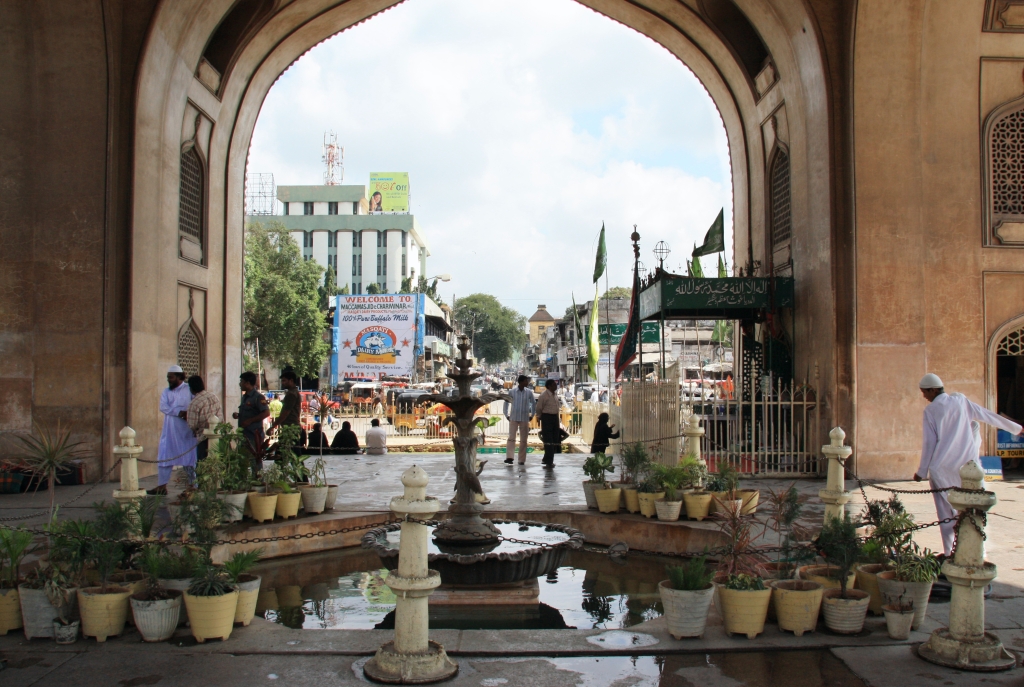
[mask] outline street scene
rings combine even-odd
[[[1022,0],[824,3],[799,0],[100,0],[0,0],[10,107],[0,110],[0,223],[11,249],[0,253],[0,676],[2,685],[399,684],[585,687],[902,687],[1022,683],[1024,618],[1024,276],[1015,252],[1024,246],[1024,56]]]

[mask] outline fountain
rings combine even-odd
[[[445,405],[455,414],[444,422],[455,426],[457,433],[454,437],[456,483],[454,499],[448,509],[449,516],[433,528],[433,548],[429,555],[430,568],[439,572],[442,584],[448,587],[505,585],[533,580],[556,569],[562,564],[569,549],[579,548],[584,540],[579,530],[563,526],[536,522],[516,523],[498,520],[494,521],[482,517],[483,508],[476,496],[483,493],[478,476],[483,468],[476,470],[476,453],[479,436],[477,427],[486,420],[475,416],[478,409],[497,400],[512,400],[506,393],[488,393],[473,397],[469,384],[481,375],[472,371],[472,361],[466,356],[470,346],[468,337],[462,335],[458,345],[461,355],[455,363],[457,371],[446,375],[458,385],[458,396],[428,395],[428,400]],[[370,530],[363,538],[363,547],[376,550],[386,568],[394,570],[398,562],[397,534],[401,525],[394,524]]]

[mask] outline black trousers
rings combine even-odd
[[[541,416],[541,438],[544,443],[545,450],[544,455],[543,462],[548,463],[553,462],[554,453],[561,453],[561,443],[559,433],[560,426],[558,414],[543,413]]]
[[[197,443],[196,449],[197,455],[197,462],[203,460],[207,457],[208,453],[208,439],[203,439]]]

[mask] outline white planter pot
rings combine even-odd
[[[655,502],[657,516],[659,521],[676,521],[679,519],[683,503],[683,501],[673,501],[661,500]]]
[[[325,505],[329,488],[326,486],[321,487],[309,486],[299,487],[302,500],[303,508],[306,514],[317,514],[322,513],[325,509]]]
[[[715,590],[714,585],[705,590],[690,591],[673,589],[667,579],[659,583],[658,587],[663,605],[668,631],[676,639],[691,637],[702,637],[705,631],[707,619]]]
[[[187,591],[193,580],[190,578],[185,579],[159,579],[157,584],[164,589],[183,592]],[[179,607],[179,613],[178,626],[184,625],[187,619],[187,614],[183,603]]]
[[[68,625],[63,625],[59,622],[52,622],[52,630],[56,644],[65,645],[74,644],[77,640],[80,627],[80,620],[71,621]]]
[[[583,486],[587,508],[590,509],[598,509],[597,499],[593,491],[597,488],[604,488],[604,486],[590,481],[584,481]]]
[[[26,639],[39,638],[54,638],[54,620],[59,616],[58,611],[50,602],[44,590],[30,588],[20,584],[19,593],[23,622],[23,628]],[[65,612],[65,617],[70,619],[75,613],[77,606],[77,591],[73,589],[70,595],[70,600]]]
[[[862,631],[870,600],[870,594],[859,590],[847,590],[848,599],[841,598],[841,589],[827,589],[823,594],[822,609],[826,625],[831,631],[841,634],[856,634]]]
[[[176,591],[172,591],[175,595],[173,599],[161,600],[139,600],[134,596],[130,598],[132,611],[136,626],[144,641],[151,642],[158,642],[163,641],[171,637],[176,629],[181,612],[182,602],[182,594]]]
[[[225,493],[218,496],[219,499],[225,503],[225,512],[223,518],[224,522],[230,523],[239,521],[242,519],[249,493],[244,491],[239,493]]]
[[[334,508],[339,488],[339,485],[328,485],[328,489],[326,501],[324,506],[325,510],[333,510]]]
[[[906,582],[896,581],[894,571],[879,572],[876,578],[885,604],[895,603],[901,596],[903,601],[913,600],[914,618],[912,629],[917,630],[920,626],[926,614],[931,590],[933,582]]]
[[[902,611],[892,610],[887,606],[883,606],[883,612],[885,616],[888,632],[891,639],[898,640],[907,640],[909,636],[914,618],[914,611]]]

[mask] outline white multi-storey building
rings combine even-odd
[[[397,293],[404,278],[426,276],[426,261],[431,252],[412,214],[368,214],[367,187],[359,185],[277,186],[277,198],[282,204],[284,214],[272,217],[283,223],[301,248],[305,259],[312,259],[326,268],[329,264],[334,268],[339,288],[347,287],[350,294],[366,293],[368,285],[376,282],[382,291]],[[266,216],[250,216],[246,221],[266,221],[271,218]]]

